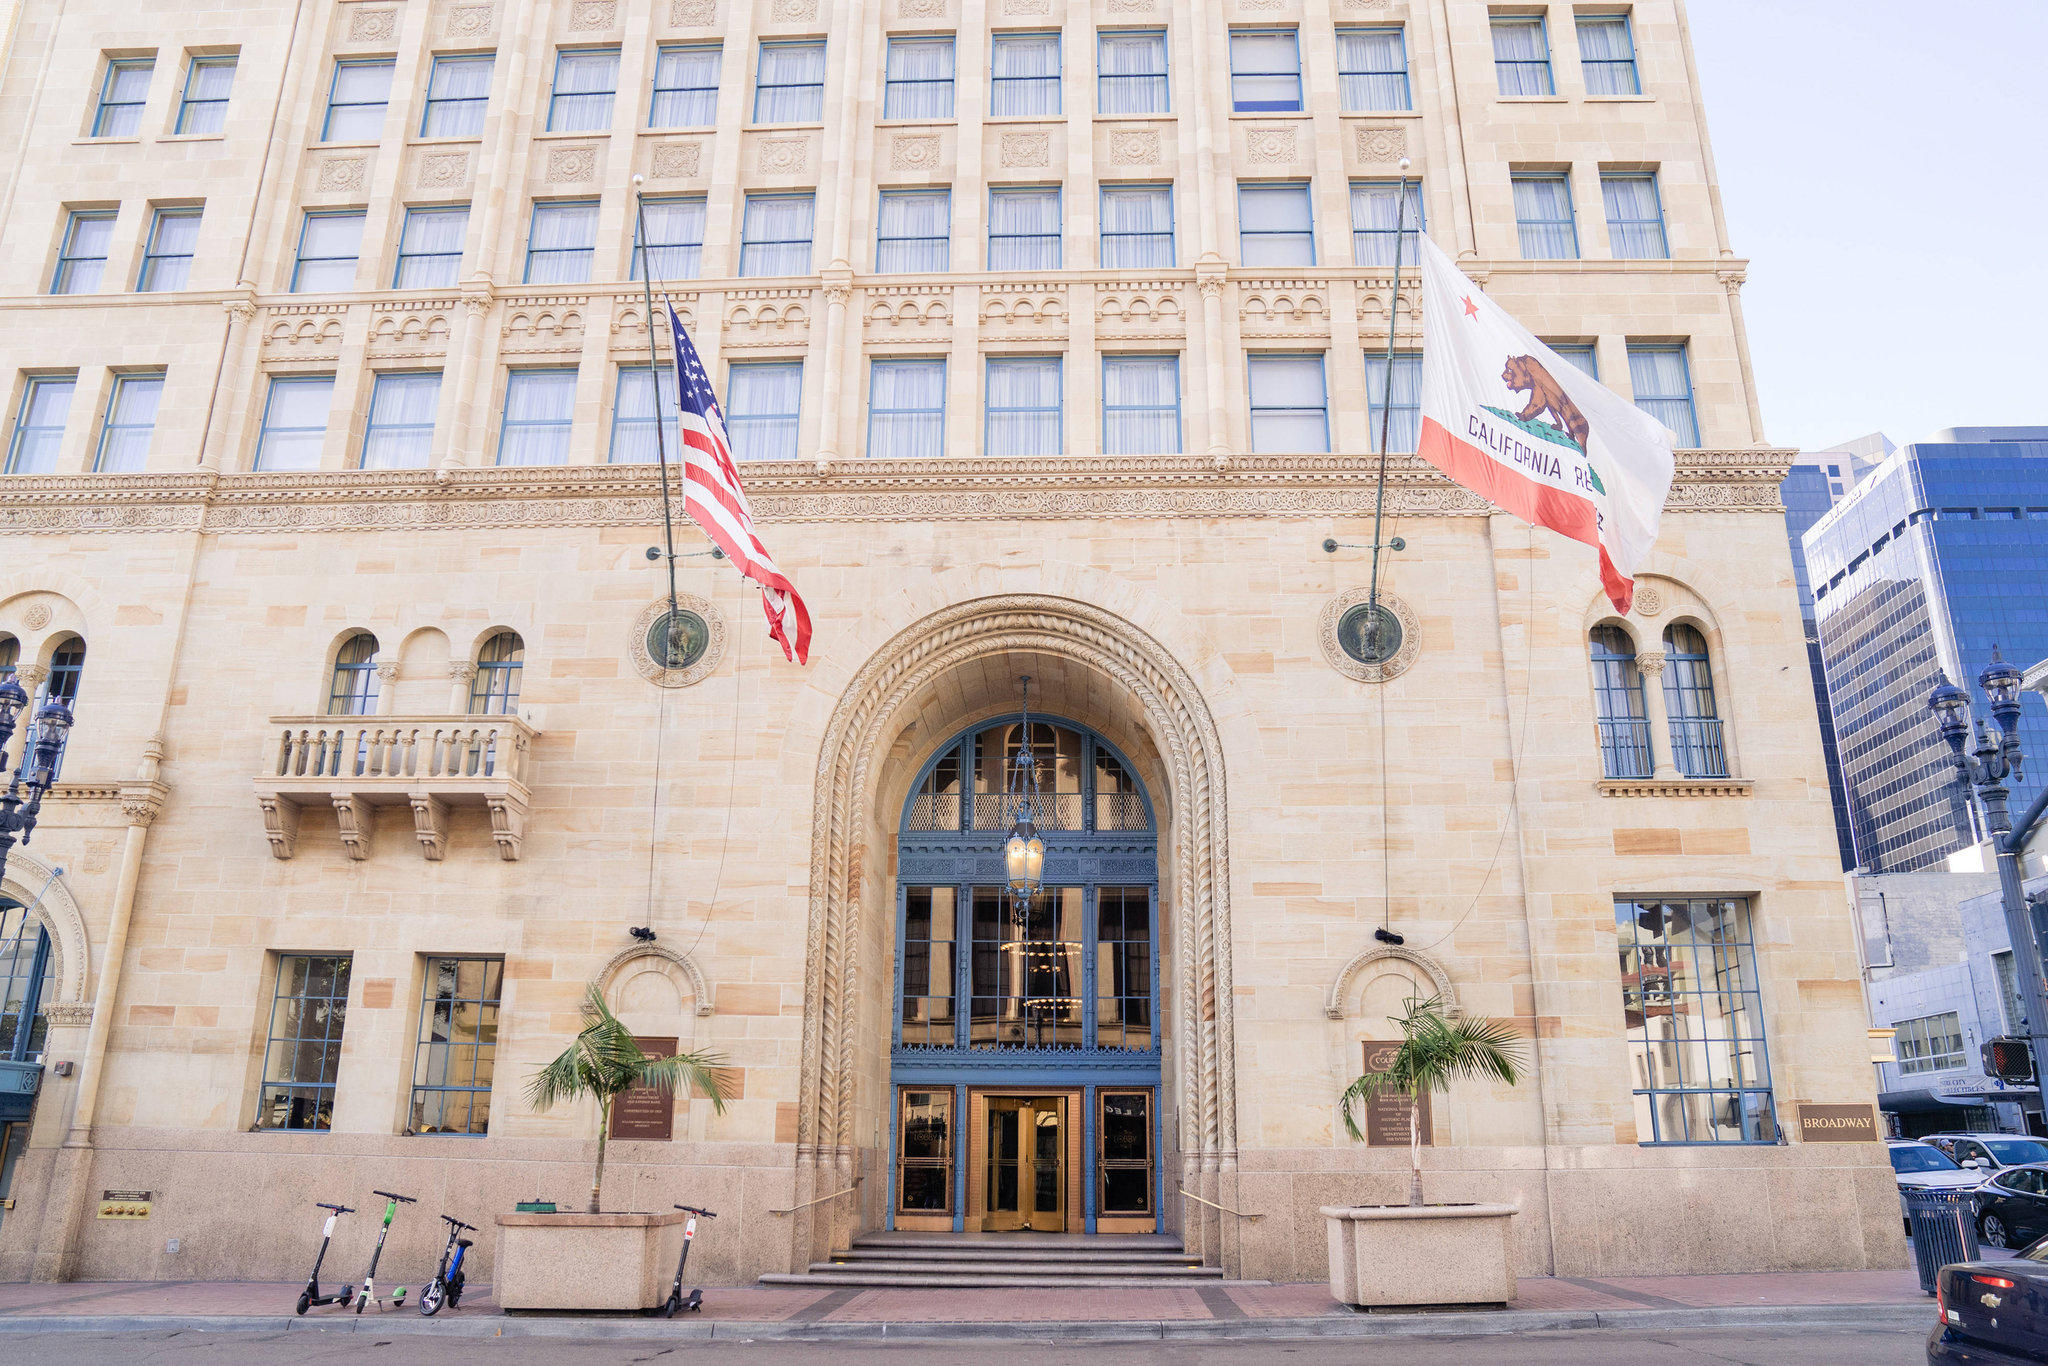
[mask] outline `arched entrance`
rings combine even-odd
[[[929,1231],[1157,1232],[1162,1205],[1156,825],[1133,764],[1100,734],[1069,721],[1017,715],[997,718],[952,735],[927,762],[903,805],[898,840],[888,1226]],[[1042,891],[1015,900],[1005,891],[1003,847],[1012,813],[1004,797],[1005,779],[1027,743],[1044,776],[1034,813],[1045,850]]]

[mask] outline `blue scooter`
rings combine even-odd
[[[465,1279],[462,1267],[465,1253],[473,1244],[472,1240],[460,1237],[463,1231],[474,1231],[476,1227],[442,1214],[441,1219],[449,1225],[448,1242],[444,1247],[439,1267],[432,1281],[421,1291],[419,1307],[422,1316],[433,1316],[445,1305],[450,1308],[458,1307]]]

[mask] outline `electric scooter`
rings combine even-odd
[[[348,1302],[353,1292],[353,1286],[344,1284],[336,1295],[321,1295],[318,1274],[328,1249],[338,1216],[356,1211],[347,1206],[315,1201],[317,1207],[330,1211],[325,1221],[322,1242],[306,1287],[297,1299],[296,1314],[303,1316],[311,1306]]]
[[[387,1206],[369,1267],[355,1301],[355,1311],[360,1315],[368,1304],[377,1298],[374,1282],[374,1274],[399,1202],[416,1203],[415,1198],[375,1189],[374,1194],[385,1197]],[[400,1285],[391,1297],[391,1307],[401,1308],[406,1290]]]
[[[707,1209],[677,1205],[673,1207],[690,1215],[685,1224],[683,1245],[673,1288],[664,1305],[664,1316],[673,1318],[679,1311],[700,1312],[702,1307],[702,1288],[692,1288],[686,1299],[682,1288],[684,1271],[695,1234],[698,1217],[715,1218],[715,1213]]]
[[[475,1227],[443,1214],[442,1219],[449,1225],[448,1242],[444,1247],[435,1277],[420,1293],[419,1308],[422,1316],[433,1316],[445,1303],[448,1308],[458,1308],[465,1280],[462,1268],[465,1251],[473,1245],[472,1241],[458,1236],[463,1230],[475,1231]]]

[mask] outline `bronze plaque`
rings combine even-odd
[[[636,1086],[619,1095],[613,1103],[609,1137],[614,1140],[671,1141],[675,1106],[674,1093],[650,1087]],[[678,1039],[636,1037],[635,1041],[645,1055],[652,1057],[670,1057],[676,1055]]]
[[[1411,1103],[1408,1097],[1396,1092],[1383,1092],[1372,1100],[1366,1108],[1364,1129],[1368,1146],[1407,1146],[1411,1139],[1410,1125]],[[1397,1042],[1364,1041],[1363,1046],[1363,1071],[1368,1074],[1386,1071],[1401,1045]],[[1418,1127],[1421,1145],[1432,1146],[1430,1097],[1426,1094],[1421,1097]]]
[[[1820,1104],[1802,1103],[1798,1106],[1801,1137],[1803,1142],[1877,1142],[1883,1137],[1873,1107],[1866,1104]]]

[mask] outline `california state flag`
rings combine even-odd
[[[1423,236],[1425,345],[1422,372],[1420,454],[1448,476],[1508,513],[1598,548],[1603,586],[1619,612],[1630,610],[1634,576],[1654,542],[1673,471],[1675,433],[1549,349],[1478,289],[1435,244]]]

